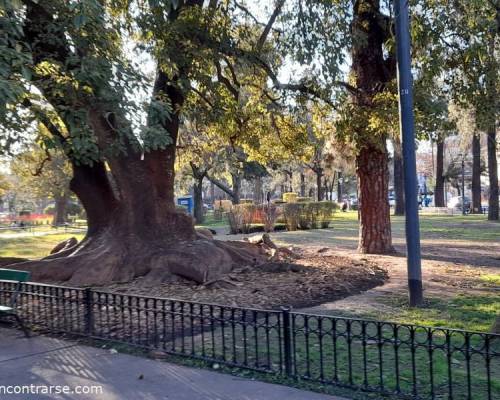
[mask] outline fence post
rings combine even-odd
[[[283,318],[283,332],[284,350],[284,354],[285,372],[286,376],[292,376],[292,347],[291,324],[291,316],[290,314],[292,309],[289,305],[285,307],[281,307],[282,314]]]
[[[86,335],[92,335],[94,322],[93,319],[93,299],[92,292],[91,288],[84,288],[84,327]]]

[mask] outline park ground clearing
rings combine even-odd
[[[404,217],[392,217],[393,241],[396,253],[385,256],[361,255],[356,253],[357,239],[357,212],[338,213],[329,229],[273,233],[272,238],[277,244],[303,249],[312,254],[319,252],[324,256],[340,258],[346,257],[354,264],[378,264],[388,271],[389,277],[387,282],[363,293],[357,293],[340,300],[334,296],[332,301],[322,296],[321,304],[307,309],[312,312],[371,318],[424,325],[453,327],[479,331],[488,331],[500,309],[500,223],[487,221],[484,215],[453,216],[421,215],[422,257],[425,297],[425,306],[416,310],[408,307],[406,288],[406,267],[404,229]],[[26,257],[33,258],[45,256],[59,242],[71,236],[81,239],[83,234],[59,233],[40,236],[31,236],[0,238],[0,257]],[[235,239],[243,236],[226,235],[224,226],[217,221],[218,239]],[[231,302],[231,291],[237,296],[240,286],[221,289],[225,294],[224,298]],[[142,291],[150,289],[135,284],[127,288],[113,286],[113,290]],[[206,301],[211,291],[190,290],[202,301]],[[168,297],[179,297],[181,290],[171,293],[167,290],[159,294]],[[286,296],[279,299],[286,302]]]

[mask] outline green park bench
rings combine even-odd
[[[0,303],[0,317],[13,317],[19,325],[27,337],[29,337],[29,331],[25,325],[21,318],[17,312],[17,299],[19,295],[21,288],[22,283],[28,281],[30,277],[30,273],[25,271],[21,271],[8,269],[0,269],[0,280],[5,281],[11,281],[16,283],[15,287],[11,294],[8,304],[4,304]]]

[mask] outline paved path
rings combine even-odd
[[[0,399],[33,400],[63,399],[94,400],[224,400],[343,400],[338,398],[279,385],[270,384],[205,370],[185,367],[165,362],[123,354],[114,354],[107,350],[90,347],[49,337],[38,336],[27,339],[18,331],[0,327]],[[88,391],[92,385],[102,387],[102,394],[76,394],[72,393],[56,395],[40,394],[42,384],[45,388],[51,385],[67,385],[70,390],[79,390],[80,386],[87,385]],[[8,385],[34,385],[39,394],[4,395],[2,387]]]

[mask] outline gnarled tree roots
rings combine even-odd
[[[202,232],[193,240],[166,242],[160,240],[155,242],[144,242],[134,236],[128,237],[107,232],[86,238],[75,245],[73,240],[67,244],[58,245],[60,250],[40,260],[29,260],[23,261],[16,259],[13,264],[9,263],[8,268],[31,271],[33,281],[50,282],[63,282],[79,286],[91,286],[107,284],[114,282],[128,282],[140,277],[149,282],[165,282],[174,280],[180,277],[199,283],[217,280],[237,267],[262,265],[270,261],[275,262],[280,258],[291,259],[290,251],[285,249],[281,252],[265,234],[262,239],[247,241],[217,241]]]

